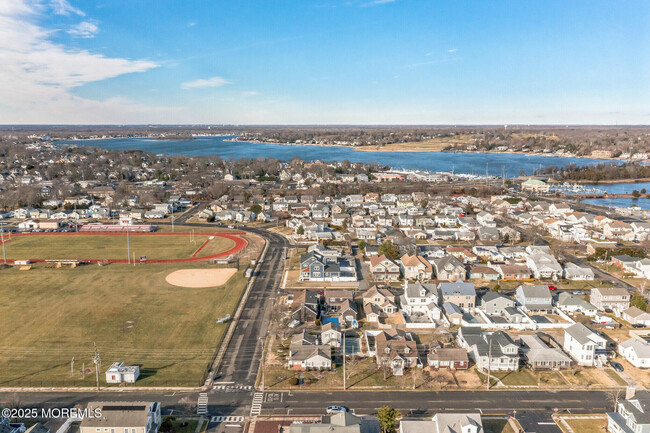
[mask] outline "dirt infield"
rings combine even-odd
[[[186,269],[174,271],[168,275],[165,279],[168,283],[176,286],[190,288],[197,288],[214,287],[223,285],[237,272],[237,268],[222,268],[220,269]]]
[[[181,258],[159,259],[151,259],[146,261],[149,263],[165,263],[188,262],[201,261],[224,257],[237,253],[245,248],[248,242],[240,236],[246,234],[242,232],[232,232],[228,233],[220,232],[198,232],[193,234],[197,236],[205,236],[226,238],[231,240],[236,244],[227,251],[205,256],[197,256],[200,251],[208,244],[207,240],[191,257]],[[126,236],[126,232],[74,232],[70,233],[52,232],[47,232],[43,233],[21,233],[12,235],[11,238],[17,238],[25,236],[97,236],[109,235],[114,236]],[[102,259],[82,257],[75,257],[76,261],[90,263],[104,262],[113,263],[129,263],[128,259]],[[139,233],[130,233],[131,236],[188,236],[190,233],[149,232]],[[37,257],[27,257],[31,262],[36,263],[46,262],[47,260]],[[10,239],[4,239],[9,245]],[[7,259],[12,261],[15,259]]]

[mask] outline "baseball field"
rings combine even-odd
[[[0,271],[0,387],[94,386],[95,374],[92,359],[95,343],[101,356],[100,380],[104,383],[104,371],[115,361],[140,366],[141,374],[136,386],[199,386],[204,372],[227,328],[228,323],[217,323],[218,319],[233,313],[242,295],[246,282],[244,275],[245,263],[241,263],[240,271],[226,268],[206,284],[198,284],[189,277],[186,284],[177,276],[171,285],[167,280],[170,274],[179,275],[207,272],[214,273],[220,268],[203,261],[152,263],[132,265],[121,263],[92,263],[73,268],[65,267],[58,268],[47,263],[35,263],[26,271],[17,265]],[[8,257],[12,247],[29,257],[71,257],[110,258],[122,255],[124,237],[114,235],[57,237],[52,236],[14,237],[6,244]],[[196,234],[196,246],[181,236],[144,236],[140,256],[184,259],[193,255],[210,236],[201,239]],[[222,253],[233,247],[234,240],[215,238],[202,248],[200,256]],[[60,248],[60,252],[52,253],[53,248]]]

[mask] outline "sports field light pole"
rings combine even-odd
[[[7,263],[5,246],[4,237],[4,224],[6,223],[0,223],[0,236],[2,244],[3,250],[3,254],[4,264],[6,265]]]
[[[129,230],[127,230],[127,256],[128,264],[130,264],[131,257],[130,250],[130,243],[129,234]]]

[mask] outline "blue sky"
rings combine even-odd
[[[186,123],[299,124],[650,124],[650,1],[517,1],[317,0],[277,1],[69,0],[0,0],[0,97],[0,123]]]

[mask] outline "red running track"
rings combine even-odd
[[[244,249],[247,245],[247,241],[240,236],[246,234],[242,232],[223,233],[221,232],[195,232],[194,235],[199,235],[221,237],[229,239],[235,242],[235,246],[224,252],[208,256],[183,258],[177,259],[154,259],[145,261],[148,263],[169,263],[190,262],[203,261],[228,256],[236,253]],[[126,236],[126,232],[45,232],[41,233],[21,233],[11,235],[11,238],[23,236],[38,236],[59,235],[73,236],[96,235],[117,235]],[[191,235],[187,232],[176,232],[172,233],[166,232],[162,233],[150,232],[130,232],[129,236],[162,236]],[[77,260],[81,262],[94,263],[102,262],[115,263],[130,263],[125,259],[68,259],[71,260]],[[56,259],[47,260],[43,259],[29,259],[33,263],[43,263],[49,261],[56,261]],[[205,242],[199,250],[199,251],[205,246]],[[7,243],[10,239],[5,240]]]

